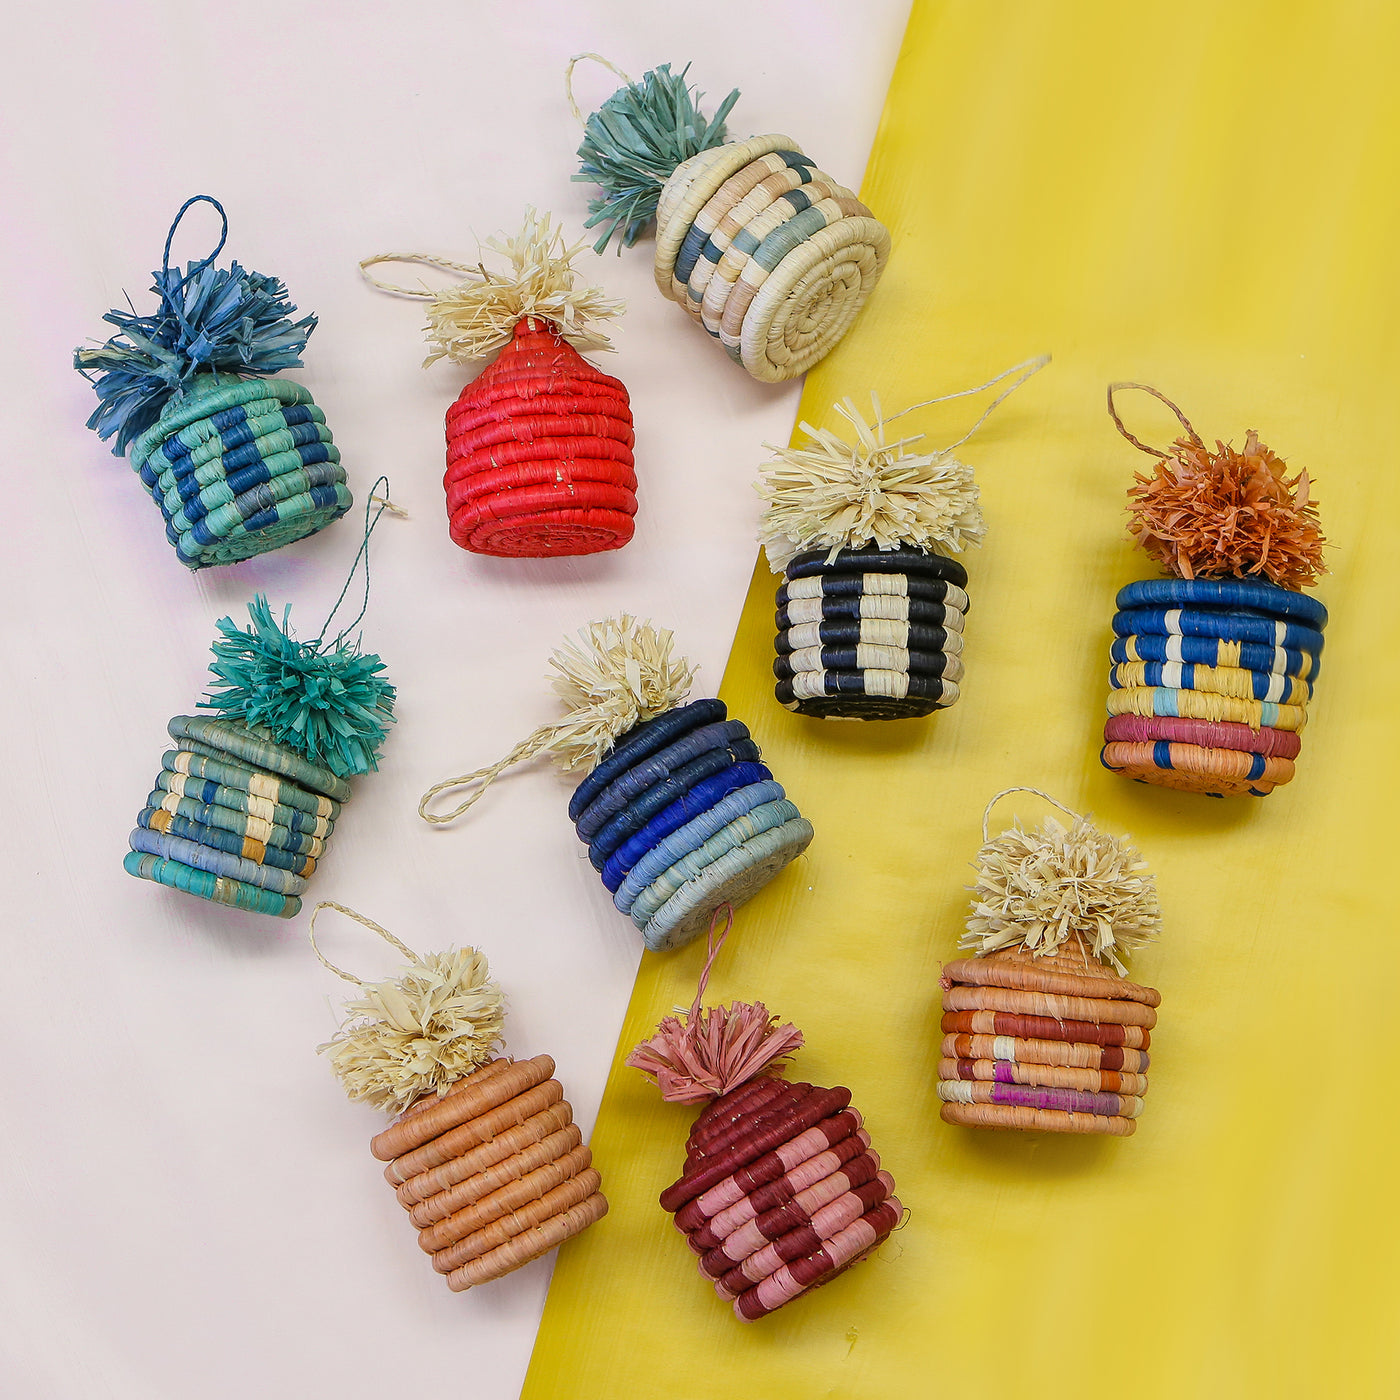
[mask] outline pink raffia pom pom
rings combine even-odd
[[[726,1006],[702,1009],[700,1004],[714,960],[732,924],[732,909],[726,903],[717,910],[709,932],[707,957],[691,1008],[684,1017],[666,1016],[654,1035],[634,1048],[624,1063],[650,1076],[668,1102],[695,1104],[718,1098],[762,1073],[774,1070],[804,1043],[802,1033],[790,1023],[782,1025],[763,1003],[736,1002]],[[715,941],[715,925],[724,914],[726,924]]]
[[[779,1026],[764,1004],[739,1002],[686,1015],[665,1017],[652,1037],[635,1048],[625,1062],[653,1077],[666,1101],[695,1104],[717,1098],[782,1061],[803,1044],[803,1034],[791,1023]]]

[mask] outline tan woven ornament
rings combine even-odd
[[[608,1208],[595,1167],[547,1054],[519,1061],[493,1055],[502,1038],[504,999],[481,952],[465,947],[420,957],[383,928],[344,906],[322,902],[313,913],[310,935],[315,954],[329,970],[362,988],[338,1034],[321,1047],[351,1098],[402,1112],[389,1127],[371,1139],[371,1153],[386,1164],[384,1174],[419,1232],[419,1244],[454,1292],[496,1279],[539,1257],[602,1218]],[[406,957],[411,965],[385,983],[367,984],[326,960],[315,941],[315,920],[325,908],[339,911],[380,935]]]
[[[1158,935],[1161,921],[1153,878],[1132,842],[1111,836],[1035,788],[1011,788],[995,795],[985,811],[973,904],[960,945],[976,955],[945,965],[939,1091],[944,1121],[965,1126],[1130,1136],[1144,1105],[1148,1049],[1160,999],[1158,991],[1129,981],[1120,957]],[[1017,824],[992,841],[986,823],[995,802],[1014,792],[1033,792],[1073,818],[1068,828],[1052,818],[1028,831]]]
[[[660,64],[635,82],[598,54],[579,54],[568,65],[565,88],[571,108],[584,129],[577,180],[601,187],[586,226],[603,228],[595,247],[601,253],[615,233],[628,247],[655,222],[655,283],[754,377],[773,383],[797,377],[819,362],[848,332],[883,271],[891,246],[889,232],[853,192],[820,170],[791,138],[775,133],[728,141],[725,120],[740,94],[732,91],[706,119],[683,71]],[[616,72],[626,83],[585,120],[572,92],[572,68],[585,57]]]

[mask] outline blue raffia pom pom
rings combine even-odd
[[[243,631],[227,616],[217,623],[222,636],[211,646],[215,658],[209,669],[217,680],[201,707],[270,731],[273,738],[343,778],[377,769],[377,753],[393,720],[394,686],[379,675],[386,668],[378,655],[362,653],[339,638],[323,651],[319,642],[298,642],[289,635],[287,610],[279,627],[264,596],[258,594],[248,606],[252,625]]]
[[[114,453],[119,455],[156,420],[171,398],[183,394],[196,374],[224,372],[239,377],[270,374],[302,365],[301,354],[318,321],[314,314],[295,322],[289,318],[296,311],[281,280],[248,271],[235,261],[226,269],[191,262],[184,273],[172,266],[154,274],[153,290],[160,296],[160,309],[147,317],[115,307],[102,318],[120,332],[100,346],[76,349],[73,363],[93,385],[100,401],[87,423],[104,441],[115,436]]]
[[[668,64],[662,64],[613,94],[586,120],[584,140],[577,151],[582,163],[573,180],[601,185],[603,193],[590,201],[586,227],[604,226],[604,231],[593,248],[601,254],[614,234],[620,231],[622,245],[631,246],[655,217],[661,189],[673,171],[691,157],[727,141],[725,120],[740,94],[737,88],[724,99],[712,120],[706,121],[685,81],[689,66],[673,75]]]

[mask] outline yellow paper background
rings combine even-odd
[[[721,691],[818,833],[809,855],[742,911],[708,999],[760,998],[806,1031],[797,1076],[850,1087],[911,1216],[876,1258],[758,1325],[741,1325],[705,1284],[655,1195],[677,1175],[692,1110],[668,1105],[620,1059],[669,1009],[689,1002],[704,947],[644,959],[593,1141],[613,1213],[561,1253],[524,1396],[532,1400],[979,1396],[1032,1397],[1392,1396],[1400,1392],[1396,1270],[1397,921],[1393,903],[1397,658],[1397,252],[1400,248],[1400,8],[1382,3],[1186,0],[917,0],[862,194],[895,237],[889,270],[853,334],[808,380],[802,416],[830,425],[832,400],[878,390],[887,410],[971,384],[1041,349],[1056,361],[1010,400],[961,453],[978,468],[991,533],[972,554],[963,699],[932,720],[868,726],[796,719],[771,697],[773,584],[758,567]],[[1106,381],[1146,379],[1179,400],[1204,435],[1241,438],[1248,427],[1316,480],[1333,570],[1316,591],[1333,615],[1296,781],[1267,799],[1207,800],[1124,782],[1098,766],[1114,594],[1124,582],[1156,573],[1124,536],[1124,490],[1145,459],[1115,434],[1103,408]],[[1125,1142],[981,1132],[941,1124],[936,1093],[940,963],[954,954],[984,802],[1009,784],[1034,784],[1137,840],[1158,876],[1166,934],[1131,970],[1163,992],[1146,1113]],[[936,443],[958,437],[979,407],[963,400],[913,417]],[[1139,395],[1121,405],[1137,434],[1162,443],[1173,425],[1165,411]],[[993,830],[1044,809],[1026,796],[999,808]]]

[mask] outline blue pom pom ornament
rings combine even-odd
[[[183,204],[167,236],[162,267],[153,277],[159,305],[149,316],[114,308],[103,318],[119,332],[104,344],[75,350],[75,366],[92,383],[100,401],[87,423],[119,455],[125,454],[162,513],[168,538],[181,562],[193,569],[237,562],[310,535],[345,513],[352,503],[340,457],[322,413],[303,385],[268,376],[302,365],[301,354],[317,322],[314,314],[295,321],[284,283],[232,263],[226,269],[212,266],[227,237],[227,219],[218,201],[201,194]],[[222,234],[212,254],[182,270],[168,261],[175,232],[188,209],[200,202],[211,204],[222,220]]]

